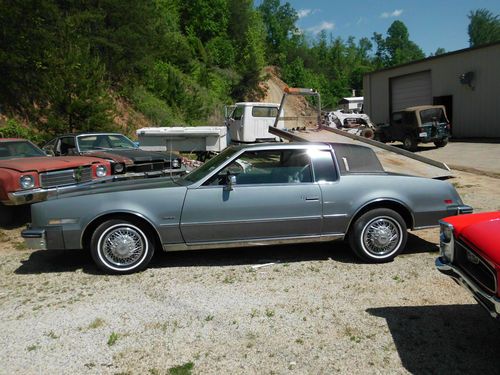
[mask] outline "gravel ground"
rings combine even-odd
[[[138,274],[118,277],[101,275],[84,251],[30,251],[23,249],[19,236],[20,228],[0,231],[0,343],[0,373],[45,374],[165,374],[177,366],[191,367],[194,374],[321,374],[344,373],[383,374],[500,373],[500,325],[489,317],[466,292],[434,269],[434,260],[437,255],[438,229],[413,232],[409,237],[407,251],[391,263],[378,265],[360,264],[343,243],[156,254],[150,269]],[[498,179],[461,172],[452,181],[466,202],[480,211],[500,209],[500,186]]]

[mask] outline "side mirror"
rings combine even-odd
[[[135,148],[139,148],[140,147],[140,143],[136,141],[132,142],[134,143]]]
[[[227,191],[231,191],[234,189],[234,185],[236,185],[236,176],[228,173],[226,180],[226,185],[224,186],[224,190]]]

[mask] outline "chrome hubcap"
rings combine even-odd
[[[380,217],[372,220],[366,225],[363,231],[362,237],[363,244],[366,250],[376,256],[385,256],[397,250],[401,243],[402,238],[401,235],[401,228],[398,223],[391,218],[387,217]]]
[[[145,241],[139,232],[132,227],[126,227],[120,226],[109,231],[103,238],[101,247],[104,257],[111,263],[118,266],[128,266],[139,260],[145,251]]]

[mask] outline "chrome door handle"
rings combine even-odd
[[[319,201],[319,197],[305,197],[305,200],[308,201]]]

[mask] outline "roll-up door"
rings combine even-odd
[[[432,96],[432,92],[431,71],[425,71],[398,77],[392,78],[390,82],[391,86],[391,106],[392,112],[404,109],[404,108],[421,105],[432,105],[433,101]]]

